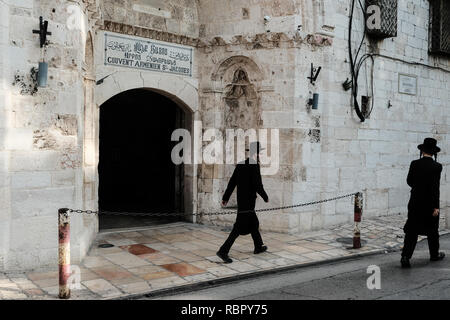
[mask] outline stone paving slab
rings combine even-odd
[[[341,243],[336,240],[343,237],[352,238],[353,224],[342,225],[319,231],[297,234],[285,234],[269,232],[262,232],[264,242],[270,248],[265,253],[254,255],[251,235],[239,237],[230,251],[230,255],[235,262],[225,265],[215,254],[221,244],[228,235],[228,231],[219,227],[208,226],[186,223],[178,223],[152,227],[135,231],[125,231],[102,233],[98,235],[89,253],[78,267],[80,274],[78,286],[72,289],[71,299],[108,299],[121,298],[132,295],[155,292],[164,289],[187,285],[194,285],[205,281],[236,277],[294,266],[324,262],[369,253],[381,252],[401,248],[404,234],[402,230],[406,217],[401,215],[362,220],[362,239],[366,241],[361,249],[352,249],[350,244]],[[56,270],[0,273],[0,299],[57,299],[58,289],[58,274]],[[112,244],[111,248],[99,248],[98,244]],[[449,231],[441,230],[443,234]],[[443,220],[441,226],[446,225]]]

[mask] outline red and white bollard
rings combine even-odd
[[[363,204],[363,195],[360,191],[355,195],[354,210],[354,220],[355,226],[354,224],[353,245],[353,249],[357,249],[361,248],[361,244],[360,231],[359,225],[361,221],[362,212]]]
[[[70,275],[70,222],[69,209],[63,208],[58,210],[58,227],[59,249],[58,255],[59,269],[59,299],[66,299],[70,298],[70,290],[68,282]]]

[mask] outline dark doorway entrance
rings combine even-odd
[[[99,158],[99,209],[104,211],[148,213],[163,212],[183,212],[183,172],[182,167],[174,165],[171,159],[171,151],[176,142],[171,142],[171,135],[174,129],[184,127],[184,112],[178,105],[168,98],[151,90],[137,89],[124,92],[115,96],[106,102],[100,107]],[[177,218],[170,218],[146,216],[121,216],[100,214],[99,219],[100,229],[106,229],[136,227],[177,221]]]

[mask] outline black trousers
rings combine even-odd
[[[402,252],[402,256],[406,257],[409,259],[411,258],[415,249],[417,243],[418,237],[418,235],[414,233],[406,233],[405,235],[404,242],[404,246]],[[428,245],[429,249],[430,257],[436,257],[438,256],[439,248],[439,233],[437,232],[433,232],[427,236]]]
[[[235,241],[239,236],[240,232],[239,228],[240,222],[238,222],[236,223],[235,223],[232,230],[227,239],[224,243],[219,250],[219,252],[223,253],[228,254],[228,253]],[[255,213],[251,213],[251,215],[255,215],[254,218],[256,221],[251,229],[252,229],[250,233],[252,237],[254,244],[255,249],[259,248],[263,245],[263,241],[261,235],[259,231],[259,223],[258,221]],[[240,217],[238,217],[238,221],[240,220]]]

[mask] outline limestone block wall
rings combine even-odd
[[[6,130],[9,124],[11,115],[10,108],[10,102],[9,95],[6,90],[8,87],[8,82],[5,76],[7,75],[9,67],[8,55],[9,37],[9,5],[3,1],[0,5],[0,141],[2,141],[0,148],[0,236],[0,269],[3,269],[6,262],[9,249],[10,231],[10,227],[11,221],[10,216],[11,212],[10,197],[10,191],[9,187],[10,183],[9,164],[9,152],[3,148]]]
[[[343,90],[342,84],[350,75],[348,51],[348,20],[350,0],[305,0],[253,1],[185,0],[181,1],[141,0],[3,0],[0,6],[0,269],[27,269],[57,264],[57,209],[61,207],[96,209],[98,180],[96,167],[98,162],[98,107],[109,98],[127,89],[151,88],[167,94],[190,112],[190,125],[196,120],[202,120],[203,129],[236,127],[280,130],[280,167],[276,174],[263,177],[270,199],[270,203],[256,202],[259,208],[288,205],[359,191],[365,192],[364,216],[372,216],[405,213],[409,192],[405,180],[410,161],[418,157],[417,145],[427,136],[434,136],[443,150],[438,159],[444,166],[441,183],[441,204],[443,213],[450,213],[449,134],[450,83],[449,79],[450,59],[429,55],[428,50],[428,0],[399,0],[398,37],[381,41],[366,41],[361,51],[378,53],[373,69],[374,108],[368,120],[361,124],[352,107],[350,92]],[[195,50],[192,78],[103,65],[103,31],[121,33],[192,46]],[[261,229],[286,232],[305,232],[353,220],[351,198],[316,206],[261,215]],[[186,166],[187,211],[216,211],[234,165],[214,165]],[[84,255],[97,231],[97,218],[74,215],[72,221],[72,260],[75,264]],[[398,73],[418,76],[417,95],[400,94],[398,88]],[[49,21],[49,44],[45,51],[40,50],[38,36],[31,31],[38,28],[39,16]],[[372,96],[371,63],[361,69],[358,94]],[[35,69],[43,56],[49,64],[48,87],[36,88]],[[355,8],[352,45],[355,52],[363,32],[362,12]],[[234,221],[228,215],[198,220],[202,223],[229,225]],[[314,86],[309,80],[311,63],[323,67]],[[313,111],[307,104],[313,93],[319,93],[319,108]],[[94,81],[111,74],[98,86]],[[234,197],[229,204],[236,205]]]
[[[228,74],[240,69],[245,71],[251,84],[255,87],[257,108],[239,106],[248,112],[261,115],[257,124],[251,128],[279,129],[280,145],[280,167],[276,174],[264,177],[264,185],[271,201],[267,204],[258,198],[257,208],[275,207],[291,204],[297,201],[310,201],[318,197],[320,190],[320,161],[312,162],[310,158],[312,153],[320,152],[320,114],[309,111],[305,103],[309,98],[307,82],[299,78],[307,77],[311,61],[316,62],[332,44],[330,33],[328,11],[321,10],[319,4],[305,1],[284,1],[259,3],[250,1],[245,2],[233,1],[224,2],[210,1],[201,1],[200,26],[200,38],[204,43],[199,49],[199,55],[203,63],[199,65],[201,118],[205,128],[218,128],[223,131],[234,126],[226,120],[229,107],[227,103],[227,91],[230,81]],[[200,211],[217,211],[222,195],[233,169],[234,165],[211,165],[203,164],[199,171],[199,185],[198,194]],[[306,231],[305,216],[311,220],[312,210],[300,214],[298,210],[281,212],[281,214],[260,214],[261,225],[263,229],[283,232],[298,230],[302,225]],[[206,217],[201,221],[224,225],[228,225],[233,222],[233,216],[220,216],[216,217]],[[230,206],[236,206],[235,194],[230,201]],[[237,123],[237,127],[247,129],[246,124]],[[311,12],[324,13],[315,16]],[[271,17],[264,21],[265,16]]]
[[[125,0],[119,1],[105,0],[99,2],[99,8],[103,22],[96,30],[94,44],[95,78],[100,79],[109,75],[102,84],[95,86],[93,114],[86,119],[87,126],[91,128],[93,133],[91,144],[85,147],[85,152],[91,155],[93,169],[96,173],[99,156],[98,151],[98,114],[102,104],[110,98],[122,92],[133,89],[142,88],[156,91],[168,97],[174,101],[185,111],[186,127],[194,137],[193,121],[199,119],[199,113],[198,78],[197,65],[202,62],[198,59],[196,47],[198,40],[198,9],[196,1]],[[191,76],[182,76],[166,73],[108,65],[104,65],[104,36],[105,32],[120,34],[163,41],[169,44],[190,46],[194,48],[193,56],[194,62]],[[184,172],[184,207],[187,212],[195,212],[197,208],[197,166],[191,165],[185,165]],[[93,183],[94,187],[93,198],[97,207],[98,195],[96,191],[98,184],[98,176],[93,174]]]
[[[249,63],[241,65],[252,76],[252,69],[260,70],[261,78],[254,77],[261,108],[261,128],[280,128],[281,164],[278,175],[263,177],[271,202],[267,205],[258,200],[257,207],[287,205],[315,200],[358,191],[365,192],[365,217],[405,213],[410,190],[405,181],[409,163],[418,157],[417,145],[427,136],[436,137],[443,150],[438,159],[444,166],[441,184],[441,204],[444,213],[449,204],[448,112],[450,107],[449,78],[450,59],[428,54],[428,1],[415,0],[399,1],[398,16],[398,37],[381,41],[365,41],[362,52],[374,52],[388,57],[375,57],[373,95],[375,102],[370,118],[361,124],[351,105],[350,91],[343,91],[342,83],[350,76],[348,45],[348,21],[350,1],[270,1],[263,5],[252,1],[200,1],[200,38],[203,42],[198,51],[203,63],[199,68],[201,117],[207,126],[223,128],[226,106],[224,99],[226,85],[215,79],[218,67],[223,64],[232,70],[242,56],[250,59],[257,67],[248,68]],[[300,210],[285,211],[278,215],[260,214],[263,229],[294,232],[318,229],[352,220],[352,199],[346,199]],[[199,210],[209,211],[218,208],[221,196],[232,171],[232,166],[203,165],[199,172]],[[417,95],[410,95],[399,93],[398,73],[418,76]],[[368,64],[362,68],[359,81],[359,94],[372,96],[370,59]],[[355,53],[363,33],[363,23],[360,8],[355,8],[352,38],[352,46]],[[311,64],[323,67],[315,86],[309,83]],[[306,103],[314,92],[320,94],[318,110],[311,110]],[[228,217],[220,217],[207,222],[228,225],[233,221]],[[263,21],[266,15],[270,16],[270,21]]]
[[[339,191],[363,190],[365,195],[365,216],[372,216],[405,213],[410,189],[405,182],[410,162],[420,156],[417,147],[427,135],[436,138],[443,151],[437,158],[444,166],[441,183],[441,205],[444,209],[448,204],[448,187],[449,147],[448,136],[449,124],[447,115],[450,107],[449,85],[450,73],[450,59],[428,54],[428,35],[429,1],[399,1],[398,16],[398,35],[394,38],[370,43],[374,52],[391,58],[375,57],[374,72],[374,90],[375,104],[371,116],[363,123],[354,120],[356,115],[349,107],[349,96],[344,94],[340,85],[345,79],[348,72],[348,55],[346,49],[348,45],[348,25],[346,21],[348,5],[346,1],[339,1],[336,6],[336,23],[334,43],[331,55],[334,67],[318,84],[319,90],[323,92],[322,117],[322,149],[321,156],[326,158],[326,164],[322,159],[322,190]],[[417,76],[417,95],[399,94],[398,73]],[[370,64],[361,70],[360,82],[360,94],[372,96],[370,81]],[[345,221],[346,209],[337,205],[334,212],[339,221]],[[360,40],[361,31],[353,32],[353,48],[357,47]],[[361,12],[358,10],[356,24],[361,29]],[[332,216],[325,215],[323,223],[335,220]],[[322,63],[328,65],[325,58]]]
[[[138,28],[144,32],[143,37],[150,37],[149,32],[156,32],[160,40],[187,44],[186,39],[192,40],[198,36],[197,9],[195,1],[157,1],[41,0],[1,1],[1,29],[0,50],[1,54],[0,119],[0,206],[0,269],[27,269],[55,265],[57,260],[57,209],[61,207],[88,209],[97,209],[98,163],[98,107],[105,99],[130,88],[151,87],[166,92],[191,108],[190,122],[196,115],[198,100],[196,75],[187,81],[171,76],[154,77],[154,73],[124,72],[118,69],[117,82],[121,87],[113,87],[114,92],[97,90],[95,81],[110,72],[109,68],[101,68],[103,60],[94,56],[103,53],[102,30],[116,31],[126,33],[123,28],[127,30]],[[72,263],[76,263],[84,256],[98,230],[97,217],[73,215],[71,225]],[[49,64],[47,88],[36,88],[35,69],[43,56]],[[39,28],[39,15],[49,22],[49,42],[44,52],[39,47],[39,37],[31,31]],[[190,202],[186,207],[195,211],[196,199],[195,167],[187,167],[187,185]]]
[[[174,0],[104,0],[100,2],[100,7],[102,14],[102,18],[107,21],[112,21],[138,27],[144,28],[192,37],[198,37],[198,8],[195,0],[184,0],[182,1]]]
[[[28,269],[57,264],[57,209],[63,207],[75,208],[83,206],[83,147],[83,85],[81,68],[84,58],[84,42],[86,31],[81,25],[74,29],[67,26],[71,13],[67,10],[69,5],[79,9],[81,18],[84,8],[83,4],[75,1],[44,1],[22,0],[22,1],[2,1],[0,11],[2,15],[1,50],[2,65],[1,69],[0,108],[1,120],[0,133],[1,174],[1,205],[0,210],[1,227],[0,255],[0,269]],[[75,264],[86,251],[96,228],[94,219],[83,222],[80,216],[72,216],[72,258]],[[44,51],[39,46],[39,37],[31,31],[39,28],[39,15],[49,22],[48,31],[53,32]],[[35,69],[43,57],[49,63],[47,88],[37,87]]]

